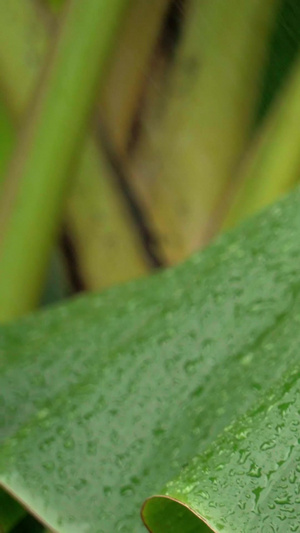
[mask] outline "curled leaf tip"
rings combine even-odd
[[[144,524],[150,533],[163,533],[166,531],[172,531],[172,533],[181,533],[183,530],[186,533],[207,533],[211,532],[218,533],[216,529],[211,526],[206,518],[200,515],[188,505],[182,501],[173,497],[164,495],[155,495],[145,500],[141,510],[141,516]]]

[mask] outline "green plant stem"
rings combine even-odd
[[[165,113],[154,126],[149,128],[137,154],[132,183],[148,217],[149,223],[157,232],[160,251],[169,263],[177,262],[206,243],[211,232],[211,224],[218,201],[231,180],[247,145],[254,121],[260,80],[265,58],[265,52],[278,2],[273,0],[260,1],[238,0],[193,0],[188,6],[181,40],[165,99]]]
[[[115,149],[120,153],[125,153],[130,138],[132,124],[139,106],[146,79],[148,67],[168,8],[172,0],[152,0],[151,2],[138,0],[130,0],[129,12],[124,19],[116,48],[110,62],[106,80],[101,98],[100,109],[101,121]],[[58,11],[64,0],[44,0],[44,4],[49,4],[52,10]]]
[[[138,0],[130,0],[130,6],[127,14],[123,21],[119,39],[108,69],[106,80],[101,98],[100,109],[101,121],[115,149],[120,153],[125,153],[130,138],[132,124],[140,103],[141,94],[145,85],[147,70],[166,12],[171,0],[154,0],[150,2]],[[58,11],[65,0],[44,0],[44,4],[49,4],[52,10]]]
[[[67,7],[64,20],[50,65],[45,73],[43,82],[12,162],[1,199],[0,240],[0,295],[0,321],[12,319],[29,311],[35,306],[39,296],[49,255],[61,213],[71,161],[83,135],[99,79],[103,76],[105,63],[119,22],[128,0],[90,0],[83,4],[81,0],[72,0]]]
[[[149,268],[139,231],[118,186],[112,169],[109,165],[99,140],[91,131],[87,138],[83,147],[69,192],[66,200],[64,222],[74,253],[77,269],[85,288],[90,290],[101,289],[145,274]],[[33,95],[40,75],[42,65],[48,52],[54,21],[32,2],[25,2],[0,0],[0,83],[4,90],[6,99],[17,126]]]
[[[274,201],[293,187],[300,178],[300,132],[299,128],[300,118],[300,56],[285,86],[274,103],[264,123],[252,149],[249,153],[241,170],[237,184],[237,190],[233,202],[225,219],[224,228],[226,229],[234,226],[247,217]]]

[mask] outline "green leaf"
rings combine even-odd
[[[166,494],[172,498],[171,504],[162,498],[153,497],[144,506],[144,516],[147,523],[157,533],[163,533],[170,530],[174,533],[180,533],[183,529],[178,528],[178,520],[182,513],[182,505],[174,505],[174,498],[188,508],[189,512],[186,518],[196,524],[194,515],[203,516],[212,529],[217,531],[256,532],[262,530],[262,524],[266,524],[266,531],[298,531],[300,510],[298,488],[300,479],[299,456],[299,419],[300,367],[299,362],[293,362],[293,368],[277,378],[276,386],[265,390],[263,399],[243,417],[229,427],[203,454],[196,457],[177,479],[167,486]],[[202,531],[199,525],[197,531]]]
[[[299,387],[300,298],[299,269],[300,191],[232,233],[226,235],[213,246],[182,265],[153,277],[110,290],[101,295],[86,296],[2,328],[0,346],[3,370],[0,380],[0,387],[5,414],[1,423],[0,478],[4,488],[19,499],[48,525],[61,533],[144,532],[139,513],[144,499],[160,494],[179,499],[184,506],[164,498],[149,499],[144,508],[144,519],[154,533],[171,532],[197,533],[208,529],[197,517],[202,516],[217,531],[275,531],[285,533],[300,522],[300,508],[298,496],[297,447],[297,421],[300,408]]]

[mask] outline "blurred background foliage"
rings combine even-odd
[[[41,302],[45,304],[82,290],[97,290],[147,274],[156,269],[179,262],[208,243],[220,231],[219,206],[226,198],[255,129],[259,127],[285,81],[297,55],[300,39],[300,4],[291,0],[278,1],[278,9],[237,9],[233,15],[236,2],[230,1],[224,9],[222,2],[216,3],[218,14],[200,2],[189,0],[131,0],[107,72],[105,85],[91,121],[94,141],[85,152],[86,161],[72,183],[56,249],[53,254]],[[34,91],[63,10],[64,0],[26,0],[22,9],[12,0],[11,9],[18,22],[8,29],[4,5],[0,46],[1,118],[0,171],[4,175],[22,119]],[[239,43],[240,54],[233,53]],[[223,209],[222,218],[227,218]]]

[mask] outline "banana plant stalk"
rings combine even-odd
[[[129,0],[89,0],[84,3],[80,0],[71,0],[66,7],[57,41],[51,59],[45,72],[28,120],[24,127],[5,182],[0,204],[0,321],[7,321],[31,310],[38,300],[49,256],[60,218],[71,169],[71,164],[86,127],[94,98],[97,92],[99,82],[103,79],[104,69],[117,29]]]
[[[98,290],[145,274],[149,268],[147,255],[138,228],[125,199],[118,187],[115,172],[108,163],[105,152],[99,139],[90,128],[77,165],[74,169],[74,178],[65,203],[64,225],[73,248],[78,273],[85,288],[89,290]],[[14,119],[16,128],[19,128],[20,120],[34,95],[41,70],[49,49],[56,25],[52,16],[38,3],[0,0],[0,84],[4,91],[5,100]],[[110,76],[111,62],[115,60],[111,56],[102,90],[109,84]],[[125,18],[130,17],[131,8],[128,13],[126,9]],[[113,47],[121,49],[120,43]],[[118,34],[118,43],[122,37]]]
[[[148,72],[150,62],[167,10],[170,5],[170,0],[154,0],[150,1],[133,0],[124,24],[120,38],[120,44],[117,48],[115,56],[112,60],[101,101],[101,117],[111,141],[118,152],[124,155],[129,142],[132,129],[132,124],[139,107]]]
[[[149,126],[136,154],[131,183],[145,210],[149,223],[158,235],[160,255],[169,263],[178,262],[206,243],[216,206],[235,173],[249,141],[255,117],[261,76],[265,60],[267,45],[279,3],[273,0],[241,0],[192,0],[187,8],[182,37],[175,60],[174,68],[167,86],[169,92],[165,96],[164,112],[157,122]]]
[[[300,118],[300,54],[285,85],[285,86],[275,100],[271,109],[265,120],[261,130],[247,156],[238,176],[235,188],[232,192],[232,203],[223,224],[224,230],[236,225],[241,221],[276,200],[283,194],[289,191],[297,182],[300,176],[300,132],[299,128]]]

